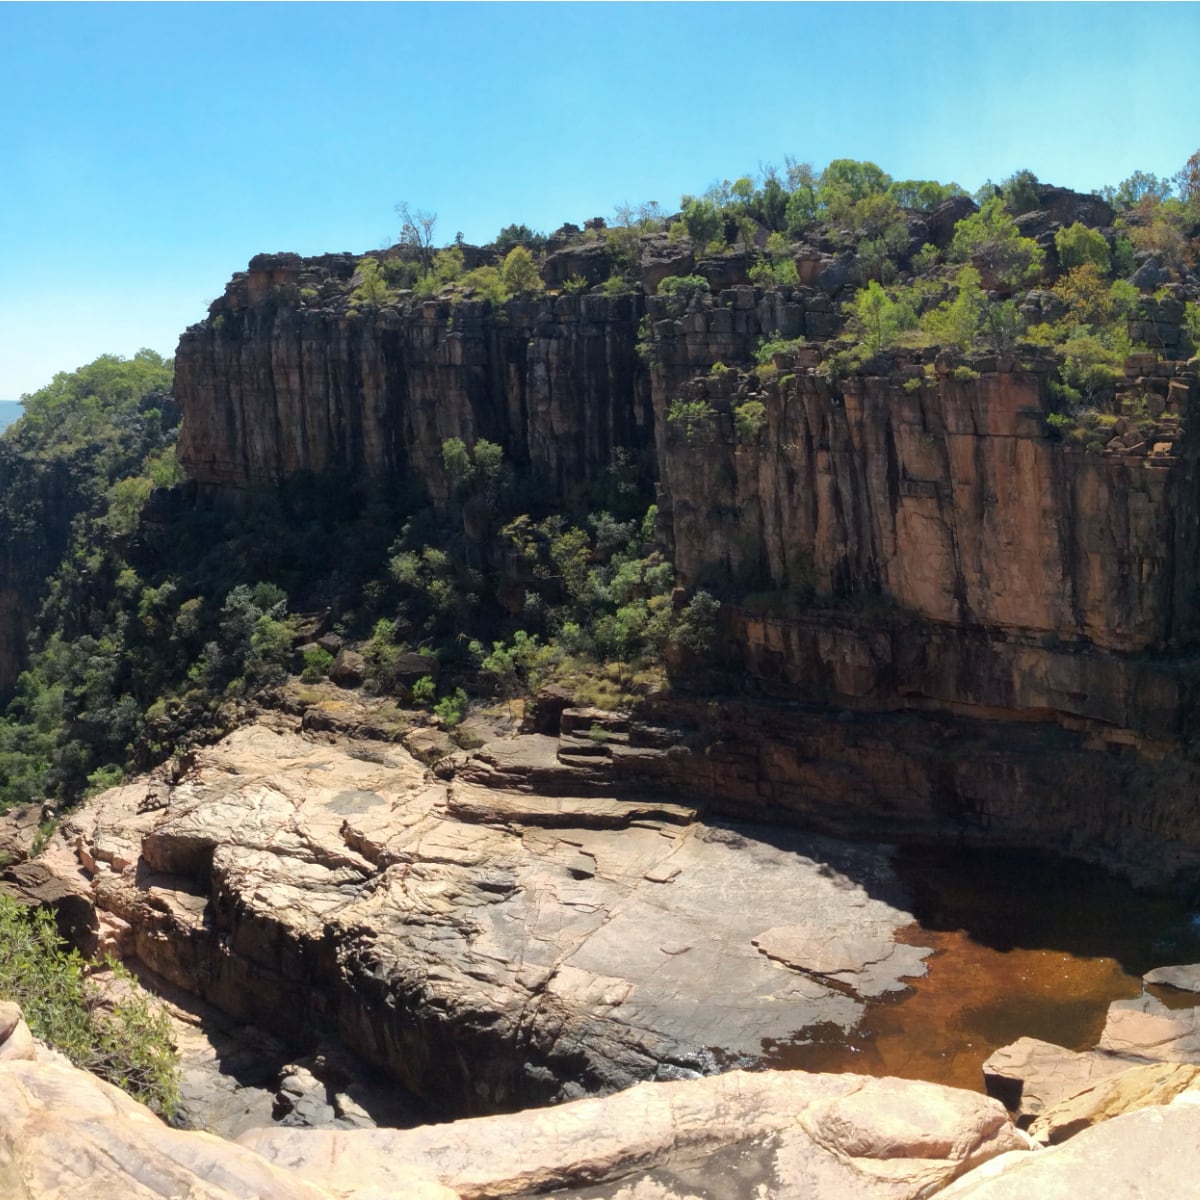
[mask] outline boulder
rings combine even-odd
[[[1011,1111],[1029,1115],[1037,1115],[1080,1093],[1099,1080],[1127,1070],[1132,1064],[1128,1059],[1092,1051],[1076,1052],[1035,1038],[1023,1037],[993,1053],[983,1064],[984,1082],[987,1093],[1001,1101]]]
[[[365,677],[366,666],[365,659],[357,652],[342,647],[328,671],[329,679],[342,688],[356,688],[362,685]]]
[[[576,243],[548,256],[542,270],[542,276],[547,289],[560,290],[569,279],[582,278],[590,287],[603,282],[612,271],[612,261],[605,242],[600,239],[593,241]]]
[[[0,1063],[0,1194],[7,1200],[163,1200],[185,1196],[192,1200],[328,1200],[332,1194],[268,1163],[249,1150],[207,1134],[173,1130],[126,1094],[80,1070],[56,1061],[4,1061]],[[450,1200],[445,1190],[428,1181],[426,1197]]]
[[[656,293],[663,280],[669,277],[687,275],[693,272],[695,265],[694,245],[690,236],[671,242],[665,233],[641,238],[641,266],[642,284],[647,293]]]
[[[1200,964],[1191,964],[1156,968],[1143,975],[1143,983],[1189,992],[1200,992]]]
[[[732,251],[727,253],[702,259],[696,264],[695,273],[709,281],[710,289],[714,294],[733,287],[748,285],[749,279],[750,260],[744,252]]]
[[[1122,1115],[1081,1132],[1067,1143],[1032,1155],[1010,1154],[1000,1155],[939,1193],[939,1200],[1075,1200],[1085,1197],[1182,1197],[1194,1195],[1200,1171],[1200,1097],[1191,1091],[1167,1106],[1150,1108]]]
[[[73,861],[64,855],[65,848],[60,845],[52,847],[47,859],[31,860],[5,868],[0,875],[0,893],[5,893],[30,906],[46,908],[53,912],[59,932],[63,938],[86,954],[94,953],[97,945],[99,923],[90,891]]]
[[[1156,1063],[1133,1067],[1099,1080],[1082,1091],[1047,1109],[1030,1125],[1028,1132],[1035,1141],[1048,1144],[1057,1144],[1098,1123],[1130,1111],[1168,1103],[1183,1092],[1194,1090],[1200,1085],[1200,1066],[1193,1064]]]
[[[926,216],[926,222],[929,241],[943,251],[948,249],[953,239],[955,224],[978,210],[978,206],[969,196],[954,196],[944,201],[933,208]]]
[[[1111,1005],[1098,1048],[1111,1054],[1140,1057],[1147,1060],[1190,1063],[1200,1063],[1200,1008],[1171,1009],[1151,993],[1136,998],[1118,1001]]]

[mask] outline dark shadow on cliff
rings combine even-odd
[[[979,944],[1001,952],[1016,950],[1057,950],[1076,958],[1112,958],[1130,975],[1140,975],[1157,966],[1200,961],[1200,918],[1177,899],[1144,893],[1099,868],[1039,851],[916,846],[898,847],[866,842],[854,842],[784,827],[704,817],[714,837],[735,846],[740,839],[754,839],[815,861],[822,873],[861,887],[869,896],[910,914],[925,931],[960,931]]]
[[[1002,952],[1017,949],[1060,950],[1075,957],[1108,957],[1116,960],[1133,976],[1164,964],[1200,961],[1200,926],[1180,900],[1137,891],[1127,883],[1094,866],[1031,850],[908,847],[897,851],[893,862],[901,885],[910,897],[911,911],[923,928],[940,931],[962,930],[975,941]]]

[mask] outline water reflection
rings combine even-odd
[[[1169,899],[1144,895],[1101,871],[1034,853],[924,850],[900,851],[895,864],[917,920],[898,940],[933,947],[926,977],[912,980],[909,991],[870,1006],[858,1028],[849,1038],[835,1030],[810,1030],[797,1040],[763,1045],[766,1065],[821,1071],[844,1071],[924,1079],[982,1091],[982,1063],[995,1049],[1025,1035],[1078,1050],[1097,1042],[1111,1001],[1140,994],[1142,973],[1156,966],[1200,961],[1200,926],[1182,905]]]

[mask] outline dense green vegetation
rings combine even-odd
[[[28,910],[7,896],[0,895],[0,996],[19,1003],[33,1035],[65,1054],[74,1064],[91,1071],[131,1093],[163,1117],[172,1116],[179,1102],[178,1064],[172,1047],[169,1021],[164,1011],[154,1006],[125,969],[109,962],[109,979],[104,988],[88,973],[78,952],[64,950],[52,914],[47,910]]]
[[[319,680],[333,659],[317,645],[298,650],[300,613],[324,610],[339,635],[365,653],[369,687],[435,711],[452,726],[471,696],[508,697],[553,675],[572,679],[598,702],[614,701],[638,681],[661,676],[664,653],[691,654],[711,635],[713,614],[705,596],[672,605],[673,571],[657,546],[654,517],[637,464],[620,457],[600,485],[566,503],[513,472],[496,443],[448,438],[442,452],[451,503],[437,510],[420,494],[362,495],[349,481],[297,480],[236,516],[188,506],[165,488],[177,480],[170,438],[159,404],[170,381],[170,365],[141,354],[130,363],[106,357],[27,399],[30,416],[12,431],[24,465],[9,478],[7,496],[18,495],[56,455],[68,455],[74,466],[66,491],[72,512],[64,553],[46,584],[28,661],[0,726],[0,804],[72,800],[234,727],[253,698],[295,673]],[[167,513],[160,528],[138,520],[155,487]],[[429,664],[417,680],[397,667],[419,652]]]

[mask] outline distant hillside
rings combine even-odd
[[[5,429],[22,415],[22,406],[20,401],[0,401],[0,430]]]

